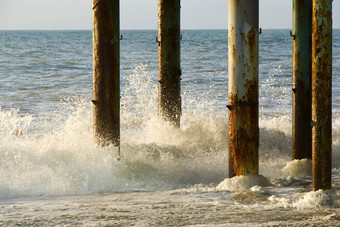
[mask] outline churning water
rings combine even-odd
[[[340,30],[334,30],[333,37],[333,191],[311,192],[311,164],[309,160],[291,161],[291,65],[291,38],[288,30],[264,30],[260,38],[260,172],[264,177],[238,177],[227,179],[228,172],[227,83],[227,32],[222,30],[182,31],[183,37],[181,44],[183,113],[181,129],[175,129],[157,117],[158,62],[156,37],[158,31],[122,31],[121,53],[121,151],[123,158],[117,162],[117,150],[113,147],[102,148],[97,146],[93,137],[92,124],[92,41],[91,31],[0,31],[0,226],[38,225],[102,226],[106,225],[171,226],[230,226],[259,225],[263,226],[306,225],[340,226],[340,131]]]

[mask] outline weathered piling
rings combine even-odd
[[[293,41],[293,108],[292,113],[293,117],[292,128],[292,159],[312,159],[312,128],[310,122],[311,122],[312,102],[311,87],[312,55],[311,51],[312,47],[312,0],[293,0],[293,35],[292,33]]]
[[[181,108],[180,83],[181,78],[180,57],[180,0],[158,0],[158,36],[157,43],[158,41],[159,71],[159,94],[158,98],[159,112],[160,116],[172,123],[173,125],[178,127],[180,126]]]
[[[229,76],[228,87],[229,92],[228,97],[229,121],[229,177],[243,175],[258,175],[259,168],[258,163],[259,132],[258,117],[258,42],[259,0],[229,0],[228,11],[228,72]]]
[[[112,144],[119,147],[120,143],[120,59],[120,34],[119,11],[119,0],[92,0],[93,10],[93,101],[94,132],[98,140],[99,144],[104,145]]]
[[[312,118],[313,122],[312,137],[313,163],[313,190],[315,191],[321,189],[330,189],[331,185],[332,133],[332,60],[332,0],[313,0],[313,23],[312,46]]]

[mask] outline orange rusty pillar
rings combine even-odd
[[[93,99],[94,133],[98,140],[99,144],[104,145],[112,144],[119,147],[120,143],[120,58],[120,36],[119,13],[119,0],[92,0],[93,10]]]
[[[181,77],[180,58],[180,0],[158,0],[158,36],[157,43],[158,41],[159,71],[159,93],[158,97],[159,115],[170,122],[176,127],[180,127],[181,107],[180,84]]]
[[[312,0],[293,0],[293,33],[292,31],[293,43],[293,88],[292,123],[292,159],[312,159],[312,137],[311,116],[312,109],[311,80],[312,63],[311,62],[312,58],[311,54],[312,44]]]
[[[312,46],[312,118],[313,122],[312,139],[313,161],[313,190],[315,191],[321,189],[331,189],[332,151],[332,0],[313,0],[313,23]]]
[[[228,11],[228,72],[229,76],[228,87],[229,131],[229,177],[244,175],[258,175],[259,169],[258,151],[259,147],[259,125],[258,120],[259,116],[258,103],[258,48],[259,0],[229,0]]]

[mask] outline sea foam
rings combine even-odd
[[[216,187],[218,190],[222,190],[235,191],[240,190],[253,188],[255,186],[259,186],[263,187],[271,185],[268,179],[260,175],[247,175],[245,176],[238,176],[230,178],[228,178],[223,181]]]
[[[283,173],[287,176],[295,176],[299,175],[308,176],[312,176],[312,160],[306,159],[303,159],[299,160],[295,160],[288,162],[287,162],[286,166],[282,169]]]
[[[334,208],[338,207],[336,191],[334,190],[319,190],[317,191],[312,191],[307,193],[303,195],[303,197],[297,200],[293,205],[295,207],[299,209],[314,208],[323,208],[327,207],[330,208]]]

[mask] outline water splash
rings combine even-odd
[[[303,198],[301,198],[297,201],[294,203],[294,207],[299,208],[297,209],[316,208],[326,208],[324,207],[331,208],[335,208],[339,207],[339,206],[336,201],[337,197],[336,192],[335,190],[320,190],[316,191],[312,191],[307,193],[303,195]]]
[[[288,162],[287,163],[285,167],[283,169],[283,173],[287,176],[308,176],[312,176],[312,160],[307,159],[304,159],[300,160],[295,160]]]
[[[254,191],[258,191],[256,187],[254,186],[260,186],[264,187],[269,186],[271,185],[268,179],[260,175],[248,175],[246,176],[237,176],[232,178],[228,178],[221,182],[217,187],[218,191],[219,190],[238,191],[241,190],[253,188]]]
[[[1,109],[1,106],[0,109],[0,136],[4,139],[16,134],[17,130],[19,131],[18,135],[21,134],[26,131],[29,127],[33,119],[33,116],[29,115],[24,115],[20,114],[20,110],[18,109],[11,109],[7,111]]]
[[[211,188],[225,190],[239,190],[236,188],[250,188],[259,184],[258,180],[245,180],[246,184],[238,181],[237,178],[221,183],[227,177],[228,163],[228,132],[227,115],[218,111],[216,100],[198,99],[187,91],[183,92],[183,100],[193,106],[197,101],[199,105],[183,112],[181,129],[174,128],[157,116],[157,82],[149,71],[147,65],[141,65],[126,79],[127,88],[122,90],[122,113],[121,152],[124,158],[118,162],[115,147],[98,147],[93,137],[92,124],[92,110],[89,97],[64,97],[53,101],[58,103],[50,113],[40,113],[36,115],[26,115],[17,110],[0,110],[1,127],[0,150],[0,198],[9,197],[44,195],[86,194],[112,192],[168,190],[199,185],[203,188],[211,184],[216,184]],[[282,176],[282,172],[286,164],[291,158],[291,119],[287,116],[268,117],[267,115],[260,118],[260,173],[266,177],[275,178]],[[279,187],[289,187],[295,184],[293,179],[286,186],[283,179],[281,184],[273,184]],[[335,121],[333,128],[335,139],[339,134],[339,128]],[[24,130],[22,136],[13,136],[17,128]],[[333,145],[335,153],[340,149],[336,139]],[[256,187],[251,190],[257,191]],[[45,118],[40,117],[47,114]]]

